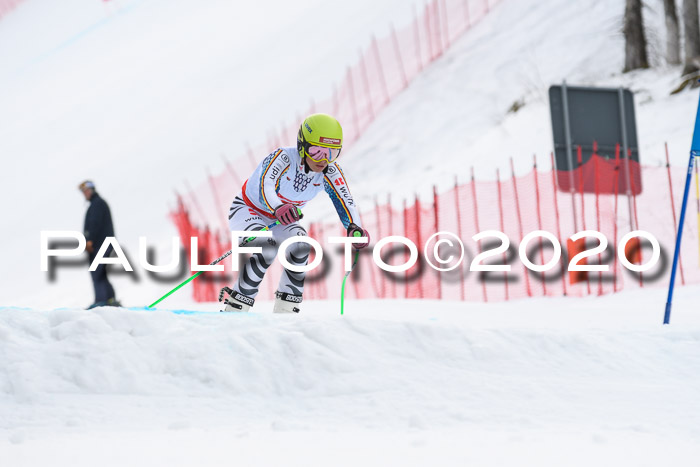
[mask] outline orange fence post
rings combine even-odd
[[[475,224],[476,232],[480,232],[479,224],[478,207],[477,199],[476,194],[476,186],[474,174],[474,169],[472,165],[471,170],[471,183]],[[485,281],[482,280],[482,286],[484,302],[488,302],[488,300]],[[479,239],[478,246],[478,251],[481,252],[482,241]]]
[[[421,237],[420,233],[421,215],[421,208],[420,201],[417,194],[414,195],[415,202],[414,206],[415,212],[416,243],[419,252],[421,249]],[[416,281],[418,289],[418,295],[420,299],[424,298],[424,293],[422,279],[422,274],[418,276]]]
[[[435,185],[433,185],[433,200],[434,222],[434,233],[439,232],[439,207],[437,190]],[[434,271],[437,273],[438,283],[437,294],[438,292],[438,299],[442,299],[442,273],[439,271]]]
[[[636,264],[642,264],[642,258],[641,243],[639,237],[633,237],[627,244],[625,249],[627,254],[628,248],[631,253],[631,256],[627,256],[631,263]],[[634,224],[636,229],[639,229],[639,224],[637,211],[636,194],[634,178],[632,177],[631,168],[631,164],[627,164],[628,174],[628,179],[630,180],[633,203]],[[639,271],[639,279],[640,287],[644,287],[643,278],[643,273]],[[627,155],[627,159],[631,161],[631,149],[628,149]]]
[[[431,4],[427,4],[424,9],[425,24],[427,37],[429,55],[429,62],[431,62],[435,59],[436,55],[434,52],[433,43],[433,34],[431,22],[430,5]]]
[[[671,210],[673,217],[674,232],[677,236],[678,225],[675,211],[675,206],[673,190],[673,186],[671,174],[668,147],[667,143],[665,143],[665,147],[666,165],[668,175]],[[679,256],[679,263],[680,273],[682,285],[685,285],[684,273],[682,261],[682,256]]]
[[[349,90],[352,110],[355,127],[355,132],[354,139],[358,138],[361,132],[358,113],[357,108],[357,102],[356,102],[354,89],[352,77],[352,71],[349,66],[347,71],[348,81],[348,88]]]
[[[584,184],[582,156],[582,149],[580,145],[577,148],[577,154],[579,177],[579,191],[581,199],[581,209],[582,227],[584,231],[586,230],[585,211]],[[585,237],[574,243],[576,248],[582,248],[578,251],[585,251]],[[585,275],[585,279],[587,283],[587,293],[589,296],[591,292],[589,276],[587,272],[583,272]],[[581,263],[586,265],[587,263]]]
[[[599,168],[597,150],[597,142],[593,141],[593,152],[592,157],[594,165],[594,187],[595,195],[596,217],[596,223],[597,231],[600,232],[601,230],[599,196]],[[598,294],[599,296],[603,294],[602,279],[602,271],[599,271],[598,276]],[[599,264],[602,264],[602,256],[601,253],[598,254]]]
[[[457,176],[455,174],[454,194],[455,192],[455,201],[458,236],[462,241],[462,230],[461,211],[459,191],[459,186]],[[459,269],[460,277],[460,300],[464,301],[465,299],[464,269],[463,265],[460,265]]]
[[[392,40],[396,57],[399,64],[399,69],[401,73],[402,78],[403,88],[404,90],[408,85],[408,81],[405,67],[402,55],[401,54],[399,45],[394,26],[392,23],[391,28]],[[387,99],[389,99],[389,94],[387,90]],[[383,83],[386,89],[386,82]]]
[[[614,243],[617,247],[618,239],[618,221],[617,223],[618,215],[619,184],[620,166],[620,144],[617,142],[615,149],[615,169],[614,192],[614,216],[615,220],[614,225]],[[616,253],[614,257],[613,291],[617,293],[617,274],[618,256]]]
[[[516,211],[518,224],[519,236],[519,242],[523,241],[524,236],[520,206],[517,185],[517,181],[515,176],[513,159],[511,156],[510,161],[512,176],[512,181],[514,192]],[[530,282],[529,271],[523,263],[523,271],[525,280],[526,288],[527,293],[528,297],[532,297],[532,291]]]
[[[496,171],[496,180],[498,196],[499,209],[500,229],[503,233],[505,229],[504,222],[503,206],[502,197],[502,191],[500,177],[500,171],[498,168]],[[507,302],[509,299],[509,295],[508,272],[504,270],[504,276],[505,298]],[[503,255],[504,265],[507,259],[506,253],[504,251]]]
[[[393,209],[391,201],[391,194],[389,193],[387,198],[389,225],[390,233],[393,228]],[[392,280],[390,282],[392,290],[392,298],[397,298],[396,281]]]
[[[553,196],[553,200],[555,212],[557,233],[557,239],[561,242],[562,239],[558,200],[557,182],[555,165],[554,158],[554,154],[552,151],[550,154],[551,168],[552,180]],[[567,294],[566,273],[565,275],[566,262],[562,260],[560,271],[562,279],[563,293],[565,297]]]
[[[418,60],[419,66],[419,71],[423,70],[424,64],[422,56],[420,36],[419,29],[419,21],[415,4],[414,7],[414,23],[415,41],[417,53],[419,61]]]
[[[538,223],[538,230],[542,230],[542,221],[540,203],[540,194],[538,176],[537,168],[537,164],[536,153],[533,157],[533,171],[535,183],[536,203],[536,207]],[[547,296],[547,287],[546,282],[545,273],[544,270],[541,274],[541,278],[542,282],[544,296]],[[540,238],[540,256],[543,265],[544,263],[544,242],[542,238]]]
[[[364,82],[364,86],[366,91],[365,95],[367,103],[367,107],[369,110],[369,116],[371,121],[375,118],[375,114],[372,103],[372,94],[368,77],[366,64],[365,55],[360,52],[361,57],[360,62],[360,69],[362,74],[362,78]]]
[[[444,27],[443,27],[445,34],[445,49],[449,48],[451,44],[450,36],[449,31],[449,21],[448,17],[446,1],[442,0],[442,16],[441,20]]]
[[[463,3],[465,19],[465,23],[466,25],[465,29],[467,29],[471,26],[469,9],[469,5],[468,0],[464,0]]]
[[[384,94],[385,99],[383,105],[385,105],[389,102],[390,98],[386,80],[377,43],[376,37],[372,35],[372,45],[374,52],[376,65]],[[392,26],[392,34],[395,42],[395,33]],[[403,66],[400,62],[400,56],[398,59],[402,69]]]

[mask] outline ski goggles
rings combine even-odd
[[[334,162],[339,156],[342,148],[332,148],[317,146],[308,144],[304,147],[307,157],[316,163],[321,162],[325,160],[329,163]]]

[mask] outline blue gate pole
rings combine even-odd
[[[700,101],[699,101],[694,130],[693,138],[691,148],[685,187],[677,231],[677,236],[676,241],[667,301],[665,311],[664,320],[664,324],[669,324],[671,311],[672,299],[674,288],[675,279],[680,252],[681,243],[684,221],[692,175],[694,161],[695,157],[700,156]]]

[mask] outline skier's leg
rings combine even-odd
[[[262,253],[253,253],[243,264],[240,268],[238,280],[234,288],[239,292],[254,299],[258,293],[260,284],[262,281],[267,270],[274,261],[276,254],[276,245],[269,243],[269,238],[259,238],[250,242],[245,246],[254,247],[262,247]]]
[[[295,312],[299,312],[298,306],[302,300],[305,276],[305,272],[296,272],[283,268],[278,287],[274,309],[274,312],[280,312],[284,313]],[[289,263],[295,266],[305,266],[308,262],[310,247],[309,243],[297,242],[289,246],[286,251],[286,258]],[[273,229],[274,239],[280,243],[290,237],[307,235],[305,229],[296,223],[284,226]]]
[[[261,247],[263,251],[252,255],[240,265],[238,279],[233,288],[224,287],[219,296],[219,301],[227,303],[226,311],[247,311],[253,304],[258,293],[260,284],[267,270],[274,260],[276,253],[276,244],[270,237],[260,237],[248,243],[247,247]],[[231,231],[248,231],[252,232],[265,228],[270,221],[265,219],[247,206],[240,197],[236,197],[230,208],[229,215],[229,227]]]

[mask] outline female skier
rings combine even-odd
[[[224,311],[248,311],[253,305],[265,273],[275,259],[279,243],[293,236],[304,236],[308,233],[299,224],[299,209],[323,190],[328,194],[349,237],[357,236],[356,232],[367,238],[367,242],[353,245],[358,249],[366,247],[369,243],[369,233],[361,227],[358,210],[348,188],[347,182],[337,160],[341,152],[343,135],[341,126],[338,121],[329,115],[318,113],[307,117],[300,126],[296,147],[279,148],[265,158],[243,185],[241,193],[232,202],[229,213],[229,226],[231,231],[253,231],[263,229],[275,219],[280,222],[270,229],[273,237],[260,237],[250,242],[250,246],[262,247],[262,253],[252,254],[240,269],[237,283],[232,288],[224,287],[219,294],[219,301],[225,305]],[[303,294],[305,273],[284,269],[278,287],[273,311],[279,313],[298,313]],[[310,246],[306,243],[296,242],[287,249],[286,256],[289,263],[295,266],[305,266],[308,261]]]

